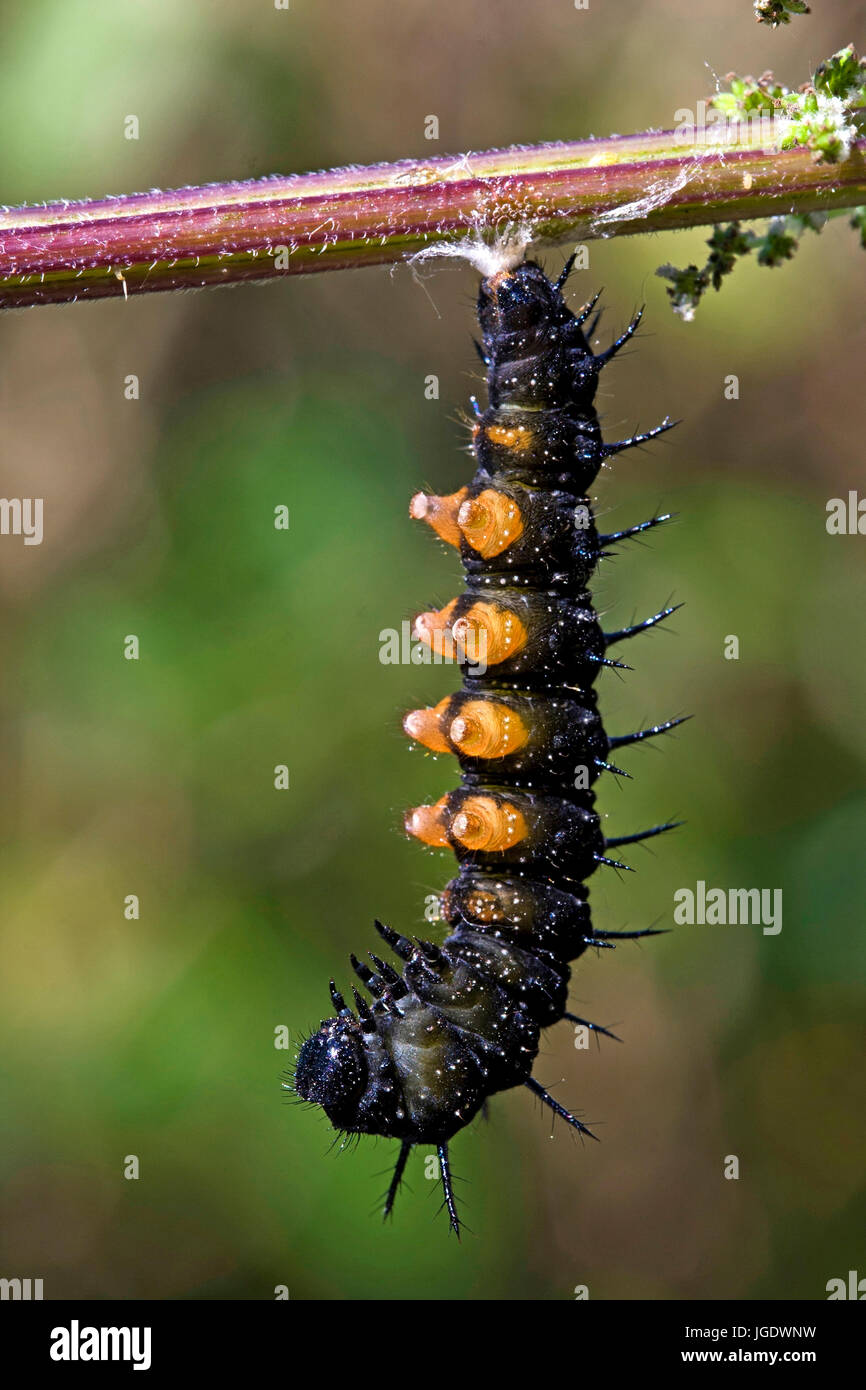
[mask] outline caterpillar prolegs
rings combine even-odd
[[[457,756],[462,786],[406,816],[406,830],[427,845],[451,847],[459,870],[441,896],[441,916],[452,930],[441,945],[404,936],[376,921],[377,931],[402,964],[401,972],[371,952],[372,969],[351,956],[352,965],[372,1003],[354,986],[354,1013],[331,981],[330,992],[336,1014],[302,1044],[293,1081],[299,1097],[322,1107],[337,1130],[396,1138],[401,1148],[383,1210],[390,1214],[412,1146],[435,1145],[451,1228],[459,1234],[447,1144],[496,1092],[523,1084],[575,1130],[591,1133],[531,1076],[541,1030],[564,1019],[597,1028],[567,1011],[569,964],[591,946],[613,946],[617,938],[653,935],[652,929],[609,933],[592,927],[585,880],[601,865],[618,865],[618,848],[672,829],[670,822],[612,839],[603,834],[592,785],[620,748],[673,729],[678,718],[616,738],[605,733],[592,686],[603,666],[620,666],[610,648],[668,618],[671,607],[621,631],[603,632],[586,588],[595,567],[619,543],[668,521],[664,514],[606,536],[597,531],[588,492],[605,461],[672,428],[672,421],[615,443],[604,443],[593,403],[600,371],[635,333],[640,313],[608,349],[592,354],[595,299],[573,315],[562,294],[572,261],[554,283],[533,260],[483,278],[479,292],[480,354],[487,370],[488,409],[476,412],[472,445],[478,468],[471,483],[449,497],[415,495],[409,509],[461,552],[467,590],[440,611],[420,615],[415,636],[459,660],[464,687],[438,705],[406,715],[405,730],[418,744]]]

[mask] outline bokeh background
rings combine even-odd
[[[631,649],[635,672],[599,685],[609,730],[686,711],[696,718],[661,748],[628,755],[635,780],[602,792],[614,834],[680,814],[687,824],[656,847],[631,854],[638,874],[594,879],[595,922],[609,929],[672,924],[673,892],[689,885],[783,888],[784,929],[695,926],[579,962],[573,1004],[625,1038],[583,1053],[566,1024],[546,1035],[536,1075],[595,1124],[604,1143],[583,1146],[514,1091],[452,1146],[469,1236],[450,1240],[419,1152],[390,1230],[374,1209],[395,1152],[382,1140],[339,1154],[321,1113],[284,1103],[276,1027],[298,1036],[328,1014],[327,977],[348,983],[347,952],[373,946],[372,916],[419,932],[424,899],[450,876],[451,861],[403,840],[401,811],[452,786],[453,767],[405,746],[399,716],[452,688],[450,669],[380,665],[379,633],[456,591],[458,564],[405,513],[416,487],[450,491],[469,475],[462,412],[479,383],[471,342],[475,277],[466,267],[374,269],[196,294],[24,311],[0,318],[0,492],[46,499],[43,545],[2,537],[2,873],[0,1275],[44,1278],[46,1298],[270,1298],[280,1283],[297,1299],[569,1299],[581,1283],[598,1299],[822,1298],[827,1280],[863,1264],[865,1108],[863,1103],[866,540],[826,535],[826,500],[863,486],[864,253],[842,218],[777,271],[744,264],[687,326],[671,313],[656,266],[704,259],[704,232],[593,243],[575,298],[604,285],[608,335],[645,299],[649,308],[637,349],[606,373],[599,399],[608,438],[673,413],[685,423],[646,453],[625,455],[598,488],[599,511],[616,527],[669,507],[681,520],[603,568],[597,600],[620,624],[673,598],[687,603],[670,626]],[[287,13],[265,0],[36,0],[2,7],[0,196],[5,203],[120,192],[430,153],[423,118],[440,117],[439,152],[669,125],[725,72],[774,69],[793,86],[844,42],[862,40],[862,5],[838,0],[775,34],[754,25],[750,0],[595,3],[440,0],[438,4],[293,0]],[[123,660],[125,635],[140,637],[140,661]],[[291,507],[290,531],[273,529],[276,505]],[[740,661],[722,658],[727,634],[740,636]],[[290,790],[273,789],[277,763],[290,767]],[[727,374],[740,376],[740,400],[723,398]],[[140,1180],[123,1179],[127,1154],[140,1157]],[[139,141],[122,137],[127,114],[140,117]],[[724,1180],[725,1156],[739,1156],[740,1180]],[[140,895],[140,920],[123,918],[129,893]],[[424,399],[427,374],[439,375],[440,400]],[[128,373],[140,377],[140,400],[123,397]]]

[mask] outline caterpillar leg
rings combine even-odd
[[[437,1145],[437,1151],[444,1196],[444,1204],[448,1210],[450,1227],[454,1234],[460,1239],[460,1223],[457,1212],[454,1194],[448,1149],[448,1143]]]
[[[386,1220],[391,1216],[396,1196],[402,1181],[406,1165],[412,1146],[411,1142],[403,1140],[401,1144],[400,1151],[385,1200],[382,1219]]]
[[[544,1102],[558,1116],[563,1119],[580,1133],[597,1140],[597,1136],[579,1120],[561,1105],[533,1078],[529,1077],[524,1083],[527,1088]]]

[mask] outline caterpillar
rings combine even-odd
[[[596,1136],[531,1076],[542,1030],[564,1019],[603,1034],[604,1029],[567,1011],[569,965],[591,946],[612,948],[619,939],[656,935],[656,930],[600,931],[592,926],[586,879],[601,866],[629,867],[614,857],[619,849],[675,828],[669,821],[641,832],[606,839],[595,806],[594,782],[603,772],[622,772],[609,759],[618,750],[673,729],[679,717],[614,738],[604,731],[593,686],[601,669],[625,665],[607,654],[613,646],[661,623],[676,610],[670,606],[627,628],[603,632],[587,586],[596,567],[617,544],[646,533],[672,518],[665,513],[608,535],[598,532],[588,492],[603,465],[621,451],[647,443],[679,423],[668,418],[651,430],[605,444],[593,403],[600,371],[635,334],[643,310],[605,351],[592,353],[598,294],[575,315],[563,298],[573,256],[554,282],[531,258],[491,270],[479,284],[477,349],[486,369],[488,404],[483,413],[476,402],[471,446],[478,468],[471,483],[450,496],[414,495],[409,511],[460,552],[467,589],[439,611],[424,612],[415,620],[415,637],[458,662],[463,688],[435,706],[406,714],[404,730],[418,745],[457,757],[461,787],[406,815],[405,830],[426,845],[453,849],[459,870],[441,894],[441,917],[451,930],[442,944],[407,937],[376,920],[378,934],[402,964],[401,972],[371,951],[372,969],[351,955],[351,965],[371,1000],[353,986],[354,1012],[331,980],[330,994],[335,1012],[300,1047],[293,1083],[298,1097],[322,1108],[337,1131],[397,1138],[401,1146],[383,1208],[390,1215],[413,1146],[434,1145],[451,1231],[460,1234],[448,1145],[496,1092],[523,1085],[581,1135]]]

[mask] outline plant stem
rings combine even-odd
[[[18,307],[275,278],[286,275],[393,262],[432,244],[518,222],[529,226],[534,242],[557,242],[682,228],[789,213],[805,213],[866,204],[866,140],[858,141],[844,164],[819,163],[808,149],[778,150],[711,142],[684,143],[681,132],[659,132],[559,144],[541,145],[335,171],[11,209],[0,212],[0,307]]]

